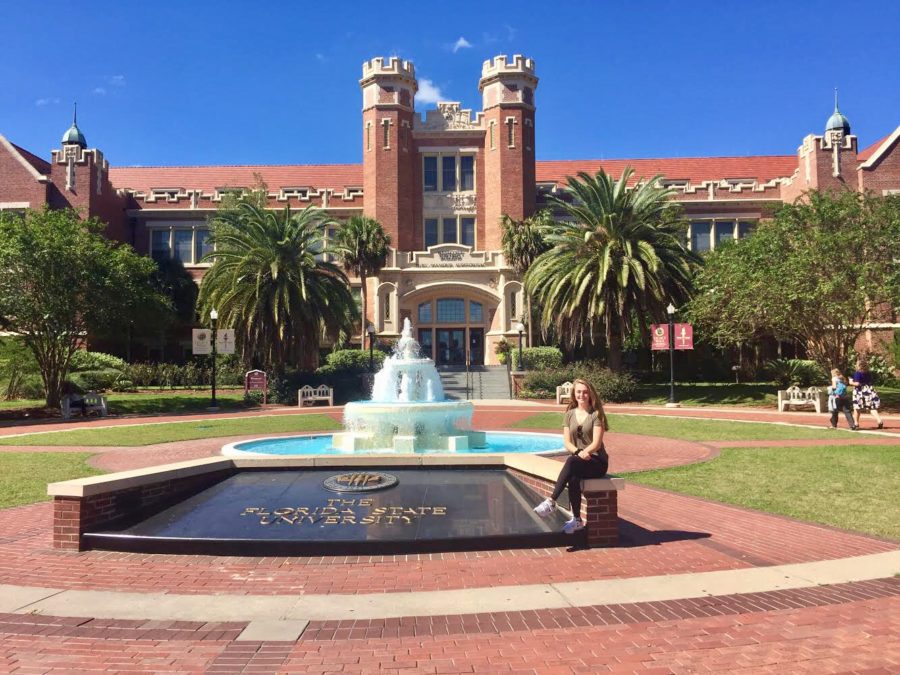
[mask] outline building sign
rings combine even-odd
[[[669,350],[669,328],[667,324],[655,324],[651,326],[651,350]]]
[[[263,391],[263,403],[267,404],[267,376],[265,372],[260,370],[253,370],[247,372],[245,375],[245,395],[250,391]]]
[[[675,343],[675,349],[682,350],[693,350],[693,329],[691,324],[675,324],[675,335],[674,339]]]
[[[469,247],[451,244],[443,244],[430,247],[427,252],[416,252],[412,254],[412,265],[421,268],[450,268],[454,269],[465,268],[480,268],[488,266],[489,262],[485,256],[485,252],[472,252]]]
[[[306,525],[321,526],[338,525],[375,526],[402,526],[411,525],[420,520],[447,516],[447,506],[426,506],[376,505],[372,498],[351,499],[333,498],[327,499],[324,506],[288,506],[270,509],[263,507],[246,507],[240,515],[258,518],[260,526],[302,526]]]

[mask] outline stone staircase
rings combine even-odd
[[[446,398],[456,400],[506,399],[510,397],[506,366],[472,366],[469,376],[470,388],[467,396],[467,374],[464,367],[456,366],[442,366],[438,368]]]

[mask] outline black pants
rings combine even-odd
[[[838,417],[838,413],[842,410],[851,429],[856,426],[851,411],[851,404],[849,399],[845,397],[835,397],[835,409],[831,413],[831,418],[830,422],[832,427],[837,427]]]
[[[607,474],[609,459],[605,449],[601,448],[600,452],[595,454],[588,460],[582,459],[576,455],[569,456],[564,464],[551,497],[554,501],[558,499],[564,488],[568,487],[570,504],[574,517],[580,518],[581,506],[581,479],[602,478]]]

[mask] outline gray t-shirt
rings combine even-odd
[[[581,424],[577,423],[576,408],[574,408],[565,412],[564,427],[569,429],[571,440],[578,450],[582,450],[592,442],[595,426],[601,426],[601,422],[597,410],[588,415]]]

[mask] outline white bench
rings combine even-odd
[[[810,406],[814,408],[816,412],[820,413],[827,410],[827,402],[828,394],[824,389],[817,387],[810,387],[804,390],[797,386],[792,386],[785,390],[778,390],[778,408],[779,412],[783,412],[789,406]]]
[[[73,401],[71,396],[67,395],[62,398],[61,405],[61,411],[64,419],[70,419],[72,415],[72,408],[82,408],[85,415],[91,412],[98,412],[100,416],[107,416],[108,412],[106,397],[95,392],[86,392],[79,400]]]
[[[298,390],[298,406],[313,406],[318,401],[326,401],[329,406],[333,406],[333,389],[325,384],[315,388],[309,385],[306,385]]]
[[[561,404],[570,402],[573,383],[567,381],[556,388],[556,400],[557,404]]]

